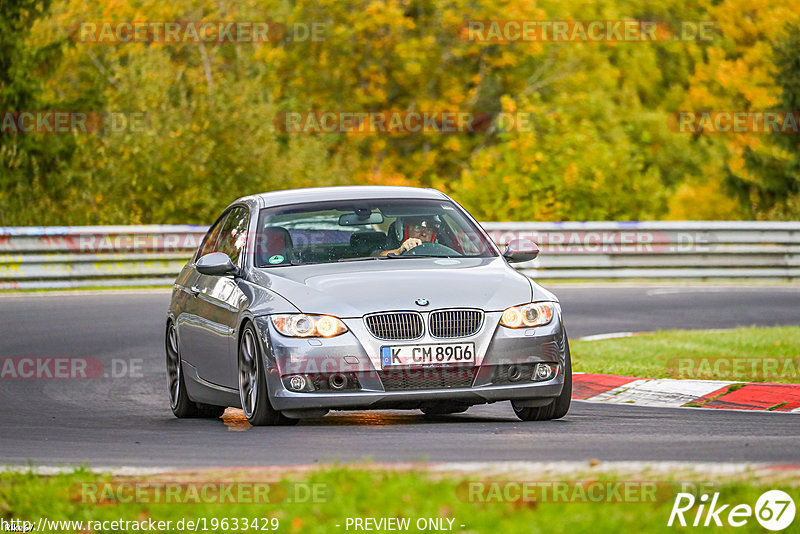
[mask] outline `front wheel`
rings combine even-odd
[[[512,400],[512,406],[518,418],[524,421],[537,421],[559,419],[565,416],[568,412],[571,404],[572,384],[571,359],[568,339],[565,337],[566,348],[565,352],[564,379],[564,383],[561,394],[548,405],[537,407],[518,407]]]
[[[167,325],[166,338],[166,363],[168,387],[171,408],[174,415],[179,418],[219,418],[226,408],[223,407],[197,403],[190,400],[187,394],[183,375],[176,326],[171,320]]]
[[[239,388],[241,405],[247,419],[252,426],[265,426],[288,425],[296,424],[299,420],[286,417],[279,411],[273,409],[269,400],[265,374],[263,368],[260,348],[257,338],[257,334],[253,325],[248,323],[244,328],[240,341],[238,354]]]

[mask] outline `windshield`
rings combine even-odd
[[[364,200],[319,202],[262,209],[259,216],[258,229],[255,239],[256,267],[267,267],[375,259],[426,257],[493,257],[497,255],[484,233],[451,202],[438,200],[393,200]]]

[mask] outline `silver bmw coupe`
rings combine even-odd
[[[572,389],[569,345],[557,297],[508,265],[534,259],[539,252],[535,243],[516,239],[499,250],[482,228],[458,203],[439,191],[406,187],[356,186],[279,191],[240,198],[231,204],[210,228],[192,259],[185,265],[175,282],[166,323],[166,363],[171,409],[177,417],[219,417],[227,406],[240,407],[252,425],[294,424],[301,418],[324,416],[329,410],[416,409],[432,415],[459,413],[476,404],[510,401],[517,416],[526,421],[562,418],[569,410]]]

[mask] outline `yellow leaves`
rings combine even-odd
[[[741,218],[742,214],[737,202],[725,194],[721,184],[716,177],[706,183],[691,182],[681,185],[678,189],[668,200],[669,209],[666,219],[671,220],[732,220]]]
[[[460,26],[462,24],[464,16],[463,12],[461,10],[445,9],[441,13],[442,23],[444,27],[451,27],[455,28]]]
[[[454,152],[458,152],[462,147],[461,143],[458,138],[459,137],[453,136],[448,137],[443,146],[444,149],[449,150]]]
[[[463,169],[460,175],[461,180],[460,181],[461,188],[467,191],[471,191],[475,189],[476,183],[473,177],[471,172],[469,170]]]
[[[741,147],[736,143],[729,143],[728,148],[731,153],[731,155],[727,162],[728,167],[732,174],[742,176],[747,175],[746,165]]]
[[[515,66],[519,64],[521,57],[509,50],[503,50],[499,56],[491,56],[487,58],[487,62],[493,66],[500,69]]]
[[[409,62],[405,64],[405,69],[406,73],[412,76],[419,75],[422,71],[422,65],[418,62]]]
[[[530,133],[523,133],[517,140],[515,147],[524,152],[527,153],[536,146],[536,141],[534,135]]]
[[[377,171],[366,176],[366,184],[371,185],[409,186],[419,185],[410,180],[404,175],[400,173],[391,171]]]
[[[381,12],[383,7],[383,3],[376,0],[368,5],[364,11],[364,14],[368,16],[373,16]]]
[[[466,96],[460,87],[452,87],[447,89],[443,92],[442,99],[446,103],[445,108],[452,109],[458,108],[461,104],[467,101]],[[443,108],[442,104],[433,102],[431,108],[432,109]]]
[[[371,140],[370,145],[370,152],[373,154],[377,154],[386,150],[387,146],[387,138],[384,136],[377,136]],[[362,135],[355,133],[351,135],[356,135],[360,136]]]
[[[285,48],[266,43],[267,44],[259,44],[255,46],[254,59],[259,60],[271,65],[273,68],[277,65],[281,64],[287,59],[287,52]],[[327,53],[323,53],[316,59],[322,64],[327,64]]]
[[[578,179],[579,171],[577,165],[572,161],[567,167],[564,172],[564,182],[566,186],[570,187],[575,185]]]
[[[509,95],[502,95],[500,99],[501,105],[503,112],[510,113],[514,113],[517,109],[517,105],[514,99]]]

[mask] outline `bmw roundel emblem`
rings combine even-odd
[[[419,298],[415,300],[415,303],[420,306],[427,306],[429,303],[430,302],[426,299],[423,298]]]

